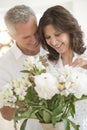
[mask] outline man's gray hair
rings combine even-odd
[[[11,34],[15,34],[16,32],[15,28],[15,24],[20,23],[27,23],[30,17],[30,16],[34,16],[36,20],[36,17],[34,12],[29,6],[23,5],[17,5],[13,7],[14,8],[9,9],[5,15],[4,20],[8,30]]]

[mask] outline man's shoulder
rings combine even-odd
[[[6,62],[8,60],[9,61],[10,59],[10,61],[18,59],[22,54],[20,50],[16,45],[12,45],[8,51],[2,56],[0,58],[0,64],[2,62]]]

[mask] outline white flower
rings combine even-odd
[[[14,80],[10,83],[4,86],[2,91],[0,93],[0,98],[1,96],[0,101],[0,107],[6,106],[15,107],[15,103],[18,99],[20,101],[24,100],[25,96],[27,92],[28,87],[32,86],[31,85],[31,83],[28,79],[28,77],[23,78],[25,77],[22,77],[22,78]]]
[[[84,74],[84,69],[78,68],[74,68],[72,73],[72,77],[76,84],[77,85],[73,86],[72,90],[76,97],[80,98],[82,95],[87,95],[87,72],[85,73]],[[75,77],[73,76],[77,75],[77,79],[75,81]]]
[[[35,63],[35,58],[33,56],[29,56],[26,60],[25,58],[24,65],[24,67],[29,70],[32,69],[33,69],[33,67]]]
[[[24,100],[25,96],[27,92],[28,87],[32,86],[31,85],[31,84],[26,76],[25,78],[23,77],[19,79],[17,79],[12,81],[11,85],[13,89],[13,90],[17,96],[18,96],[19,100]]]
[[[34,68],[35,67],[37,67],[39,70],[44,69],[45,69],[45,67],[42,63],[39,58],[41,57],[37,56],[30,56],[24,61],[24,65],[25,69],[30,70]]]
[[[65,82],[65,87],[64,91],[60,92],[63,94],[67,95],[71,93],[73,93],[77,98],[81,98],[82,95],[87,95],[87,78],[86,80],[87,75],[87,71],[84,70],[84,69],[76,67],[74,68],[67,65],[68,66],[66,66],[61,70],[62,69],[58,70],[58,78],[59,82]]]
[[[15,107],[15,105],[14,105],[17,100],[17,98],[15,97],[11,88],[11,86],[12,85],[8,84],[6,86],[5,84],[3,91],[0,92],[0,107],[6,106]]]
[[[42,62],[38,61],[40,62],[37,62],[36,67],[40,70],[45,69],[45,66],[43,66]]]
[[[35,76],[34,79],[35,77],[35,85],[36,83],[35,89],[38,94],[40,98],[49,99],[51,99],[57,92],[58,94],[58,83],[57,78],[52,75],[49,73],[43,73],[43,74]]]

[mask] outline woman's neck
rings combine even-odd
[[[74,55],[73,51],[69,51],[68,53],[61,55],[61,57],[63,65],[68,65],[66,64],[71,65],[72,64],[72,60]]]

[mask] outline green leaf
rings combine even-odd
[[[19,72],[28,73],[31,71],[25,70],[23,70]]]
[[[26,125],[27,121],[27,119],[25,119],[22,124],[20,130],[25,130]]]
[[[75,104],[72,102],[70,105],[70,112],[72,116],[73,118],[75,114]]]
[[[51,117],[50,113],[49,113],[45,111],[43,111],[43,118],[46,123],[49,123],[51,121]]]
[[[58,104],[60,105],[56,107],[53,111],[53,116],[56,116],[63,112],[62,108],[62,104]]]
[[[69,121],[70,123],[75,130],[79,130],[79,128],[80,126],[70,120]]]
[[[65,130],[70,130],[70,123],[68,119],[66,118],[63,119]]]
[[[57,118],[55,116],[52,118],[52,122],[53,126],[55,126],[57,121]]]

